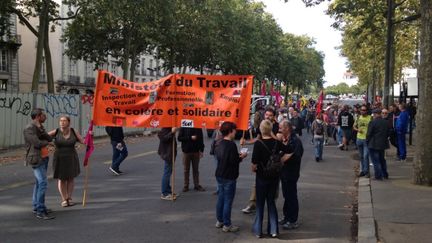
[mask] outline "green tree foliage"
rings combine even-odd
[[[74,0],[72,4],[81,8],[79,16],[67,26],[63,39],[68,45],[67,54],[76,59],[84,59],[100,64],[106,63],[108,55],[119,59],[123,65],[123,70],[127,70],[128,63],[132,62],[131,66],[133,69],[133,58],[142,53],[155,50],[158,57],[164,60],[163,68],[170,72],[179,67],[184,72],[187,66],[200,71],[219,72],[226,74],[253,74],[258,79],[280,80],[298,90],[305,89],[313,82],[322,87],[323,67],[323,54],[315,50],[313,40],[307,37],[284,34],[272,16],[264,11],[265,6],[261,3],[257,3],[244,0],[211,0],[137,1],[133,2],[125,0],[114,1],[102,0],[95,1]]]
[[[122,0],[111,1],[107,0],[90,1],[84,0],[75,0],[68,3],[80,9],[80,13],[73,22],[69,22],[62,38],[67,42],[67,47],[66,54],[73,59],[82,59],[95,63],[96,67],[107,62],[108,55],[116,58],[124,71],[124,78],[125,78],[131,66],[131,79],[133,80],[134,69],[138,56],[149,48],[161,22],[160,17],[166,15],[170,14],[166,9],[170,6],[168,1],[158,1],[138,0],[134,1]]]
[[[343,55],[346,56],[349,62],[349,67],[359,78],[360,84],[375,84],[378,88],[383,86],[385,51],[386,45],[385,41],[386,37],[386,14],[387,8],[386,1],[378,0],[335,0],[330,6],[328,12],[335,20],[333,26],[343,32],[343,37],[341,49]],[[400,80],[402,77],[402,69],[406,67],[412,67],[418,41],[417,30],[419,25],[409,23],[404,20],[408,17],[414,15],[418,9],[418,1],[414,0],[403,1],[397,6],[395,14],[395,46],[394,50],[395,68],[395,80]]]
[[[366,93],[366,87],[358,84],[350,86],[348,84],[344,83],[339,83],[339,84],[326,87],[325,89],[325,93],[328,94],[337,95],[350,94],[357,95],[361,95]]]

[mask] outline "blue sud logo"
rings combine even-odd
[[[194,126],[194,121],[192,120],[182,119],[181,122],[181,127],[186,127],[193,128]]]

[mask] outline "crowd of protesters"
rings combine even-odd
[[[251,122],[248,141],[243,137],[240,141],[240,147],[246,144],[253,145],[251,156],[251,169],[255,174],[255,182],[251,187],[251,193],[248,204],[242,211],[246,214],[257,212],[251,230],[257,238],[263,237],[263,222],[265,203],[268,217],[267,234],[271,237],[279,237],[279,224],[285,229],[295,229],[299,227],[298,219],[299,207],[297,192],[297,183],[300,176],[300,168],[303,152],[303,146],[300,137],[305,137],[314,147],[314,157],[316,162],[325,161],[325,146],[335,144],[342,152],[352,148],[357,149],[360,156],[359,177],[370,177],[370,160],[373,167],[373,180],[389,179],[385,151],[391,144],[397,148],[398,160],[404,162],[406,158],[406,143],[405,138],[408,128],[409,119],[416,114],[412,106],[409,113],[404,103],[390,105],[387,110],[379,104],[360,104],[353,106],[333,104],[323,104],[310,100],[301,105],[295,104],[277,109],[271,106],[257,110]],[[47,171],[48,157],[47,146],[51,144],[56,147],[54,173],[54,178],[59,179],[58,186],[61,197],[61,206],[66,207],[74,205],[71,198],[74,185],[73,180],[80,172],[75,146],[76,141],[83,143],[83,139],[70,125],[70,118],[60,117],[59,128],[47,133],[43,126],[46,116],[42,109],[35,109],[31,114],[32,122],[23,130],[27,148],[26,161],[33,169],[36,181],[33,196],[33,210],[38,219],[52,219],[51,210],[45,206],[45,193],[47,185]],[[240,229],[231,222],[231,213],[239,171],[239,165],[248,154],[246,150],[239,150],[234,140],[237,128],[233,122],[224,122],[214,133],[214,140],[209,151],[216,163],[215,174],[217,184],[216,227],[225,232],[235,232]],[[173,164],[177,154],[177,139],[180,143],[183,154],[184,180],[183,192],[189,191],[189,177],[192,164],[194,191],[205,191],[199,181],[199,162],[204,152],[203,129],[189,128],[163,128],[158,132],[159,144],[158,153],[164,162],[164,166],[161,185],[161,200],[174,200],[179,196],[172,191],[170,182]],[[107,127],[106,132],[110,136],[113,152],[112,164],[108,169],[116,176],[122,175],[120,165],[128,155],[122,127]],[[281,166],[275,175],[265,172],[274,155],[278,153]],[[279,219],[275,201],[279,195],[279,184],[284,198],[283,216]]]

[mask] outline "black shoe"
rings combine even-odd
[[[319,162],[319,158],[317,157],[315,157],[315,161],[318,162]]]
[[[53,212],[54,211],[48,208],[46,210],[45,208],[45,213],[47,213],[48,214]],[[35,209],[33,209],[33,214],[37,214],[37,210]]]
[[[205,190],[201,185],[197,185],[199,186],[194,187],[194,190],[199,191],[205,191]]]
[[[55,217],[48,214],[44,212],[45,213],[36,213],[36,218],[44,220],[50,220],[55,218]]]
[[[120,175],[119,171],[114,169],[111,167],[109,167],[109,169],[114,175],[119,176]]]
[[[358,175],[358,177],[362,177],[366,175],[366,173],[362,172]]]
[[[282,219],[277,222],[281,225],[282,225],[286,224],[288,221],[289,220],[283,219]]]

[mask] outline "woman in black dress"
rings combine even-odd
[[[53,158],[53,171],[54,173],[53,178],[58,179],[58,188],[62,199],[61,206],[65,207],[74,205],[71,199],[74,188],[74,178],[79,175],[80,171],[79,160],[75,146],[76,142],[85,143],[80,134],[70,127],[70,118],[66,116],[61,116],[59,123],[60,127],[48,133],[55,139],[54,143],[56,147]]]

